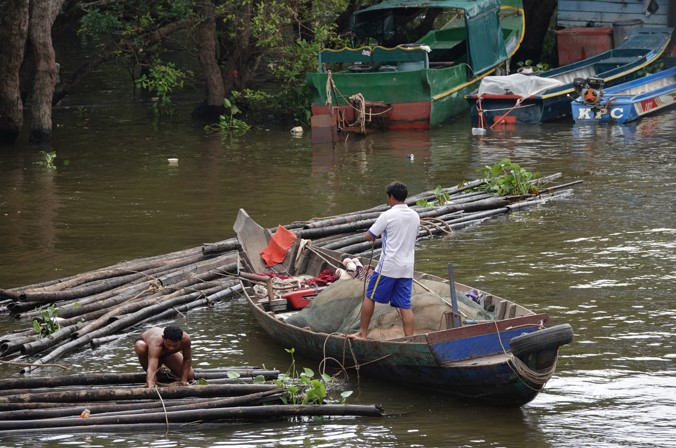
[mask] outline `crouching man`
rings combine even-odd
[[[180,386],[187,386],[189,381],[194,378],[194,371],[192,367],[191,337],[179,327],[174,325],[163,328],[153,327],[143,332],[135,341],[134,348],[141,365],[146,372],[146,380],[145,387],[153,388],[157,382],[156,375],[160,366],[164,365],[178,378]]]

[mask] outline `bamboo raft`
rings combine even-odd
[[[238,275],[238,243],[235,237],[225,240],[167,254],[129,261],[72,276],[21,287],[0,290],[0,312],[26,322],[26,327],[0,336],[0,363],[21,365],[21,376],[50,365],[71,353],[97,347],[153,323],[165,321],[196,308],[213,306],[217,302],[240,296],[241,290]],[[103,428],[119,425],[139,424],[169,427],[197,421],[206,422],[235,419],[298,415],[382,415],[382,411],[375,406],[355,407],[328,405],[306,407],[290,406],[255,406],[261,403],[275,403],[282,391],[274,385],[229,384],[226,377],[211,377],[208,386],[158,389],[164,400],[158,401],[158,392],[138,387],[144,380],[136,376],[130,385],[122,375],[102,380],[98,373],[86,376],[108,382],[108,388],[68,375],[72,383],[59,384],[57,392],[44,389],[58,384],[30,376],[0,380],[0,431],[98,425]],[[415,205],[418,200],[434,201],[439,192],[429,191],[408,198],[407,203],[421,216],[420,239],[428,239],[446,235],[458,229],[478,224],[488,219],[569,195],[577,181],[544,188],[535,196],[502,197],[492,193],[468,191],[486,181],[477,181],[442,189],[451,199],[444,205],[425,207]],[[284,226],[299,237],[313,240],[313,245],[357,256],[369,256],[372,244],[364,240],[363,234],[388,206],[382,205],[367,210],[288,224]],[[51,306],[57,306],[59,329],[41,338],[33,327],[33,322],[44,323],[44,311]],[[90,418],[79,418],[84,408],[79,400],[84,400],[91,414]],[[560,178],[560,173],[540,179],[540,184]],[[184,392],[199,390],[198,396]],[[161,402],[167,407],[160,410],[157,404]],[[376,255],[380,244],[379,239],[375,244]]]
[[[145,381],[145,374],[80,374],[55,377],[37,377],[27,376],[0,381],[0,434],[23,433],[27,431],[56,431],[130,429],[176,429],[187,424],[214,424],[218,422],[303,416],[382,416],[382,408],[372,405],[283,405],[281,399],[285,390],[273,384],[253,384],[253,377],[260,376],[268,380],[276,378],[280,372],[249,367],[233,367],[217,369],[196,370],[196,378],[207,380],[208,384],[189,387],[167,387],[151,389],[138,386]],[[234,379],[228,375],[232,372],[238,372],[238,378]]]
[[[54,362],[68,354],[90,347],[94,348],[136,330],[144,325],[167,320],[196,308],[212,306],[217,302],[239,296],[241,289],[237,276],[238,241],[233,238],[163,255],[128,261],[77,275],[26,286],[0,290],[0,311],[26,323],[26,328],[0,335],[0,362],[24,364],[19,373],[26,374]],[[418,200],[433,200],[436,196],[432,190],[408,198],[406,202],[421,215],[420,239],[447,235],[455,230],[480,223],[485,220],[528,207],[540,205],[551,199],[569,195],[577,181],[541,189],[537,196],[502,197],[492,193],[467,191],[485,182],[479,180],[441,190],[450,196],[450,202],[442,206],[422,207],[415,205]],[[358,256],[368,255],[372,247],[370,242],[364,240],[363,233],[388,206],[382,205],[374,208],[327,218],[319,218],[304,222],[297,222],[283,226],[302,238],[312,239],[314,245]],[[59,329],[43,338],[37,333],[31,323],[44,321],[43,311],[51,304],[58,308]],[[560,173],[540,179],[541,183],[556,180]],[[374,248],[379,248],[379,239]]]

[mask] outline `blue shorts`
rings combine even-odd
[[[382,275],[376,272],[371,276],[365,296],[378,303],[389,304],[392,306],[404,309],[411,309],[412,278],[393,278]]]

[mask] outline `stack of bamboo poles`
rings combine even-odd
[[[0,307],[18,319],[41,322],[45,308],[51,305],[58,307],[59,330],[40,338],[30,323],[27,328],[0,336],[0,362],[24,363],[21,374],[52,363],[67,354],[91,346],[95,346],[134,330],[144,324],[166,320],[180,313],[238,295],[241,289],[237,276],[238,243],[234,238],[164,255],[126,262],[74,276],[37,284],[0,291]],[[418,200],[435,201],[439,192],[430,191],[408,198],[407,203],[422,216],[419,238],[433,238],[511,211],[544,203],[551,198],[569,194],[574,182],[540,189],[541,193],[537,196],[504,197],[488,192],[468,192],[485,181],[479,180],[464,185],[441,189],[451,199],[445,205],[429,207],[415,205]],[[315,246],[328,248],[354,255],[366,255],[371,249],[371,243],[364,241],[363,233],[387,207],[383,206],[327,218],[289,224],[285,227],[305,239],[312,239]],[[540,183],[552,181],[561,175],[557,174],[540,179]]]
[[[259,376],[269,380],[277,377],[279,372],[247,367],[232,367],[218,369],[196,370],[196,378],[204,379],[209,384],[186,387],[169,387],[150,389],[137,386],[145,380],[145,374],[81,374],[56,377],[23,377],[0,381],[0,434],[30,430],[69,431],[86,427],[97,430],[120,429],[131,429],[141,424],[144,431],[153,427],[171,429],[190,423],[213,423],[223,421],[275,417],[329,415],[382,416],[382,409],[371,405],[280,405],[284,390],[273,384],[253,384],[253,378]],[[232,372],[239,373],[236,380],[228,376]]]

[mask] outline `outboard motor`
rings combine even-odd
[[[591,78],[586,78],[588,79],[579,78],[575,78],[573,83],[574,88],[585,104],[592,105],[597,105],[599,102],[603,95],[604,80],[600,78]]]

